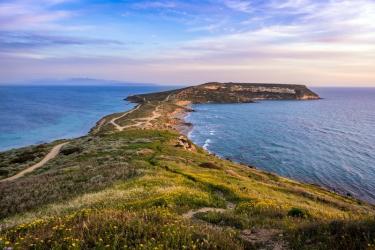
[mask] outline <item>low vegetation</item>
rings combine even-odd
[[[28,166],[38,162],[48,153],[51,148],[52,148],[53,144],[41,144],[41,145],[25,147],[19,149],[15,149],[0,153],[0,180],[16,174],[24,169]]]
[[[175,119],[166,117],[174,107],[164,103],[162,118],[152,122],[153,128],[133,128],[118,132],[105,123],[101,132],[73,140],[63,148],[59,156],[37,170],[15,181],[0,183],[0,249],[11,247],[15,249],[241,249],[272,248],[279,245],[283,249],[367,249],[373,247],[375,236],[374,207],[350,197],[345,197],[313,185],[304,184],[226,160],[220,159],[197,147],[180,147],[181,136],[177,131],[164,129],[165,123]],[[156,108],[159,103],[155,103],[147,108]],[[18,150],[5,154],[18,155]],[[140,110],[148,115],[150,110]],[[14,158],[7,156],[7,162]],[[162,123],[163,129],[157,126]]]

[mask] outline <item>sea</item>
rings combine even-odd
[[[105,85],[89,86],[0,86],[0,151],[36,144],[50,142],[58,139],[79,137],[87,134],[100,118],[112,113],[123,112],[131,109],[135,105],[124,100],[128,95],[166,90],[172,88],[170,87],[152,85],[138,86],[135,85],[129,86],[116,85],[112,86]],[[96,80],[94,84],[99,84]]]
[[[264,101],[248,104],[209,104],[193,105],[194,111],[185,118],[194,125],[188,136],[193,142],[222,157],[254,166],[260,169],[305,182],[316,184],[344,194],[350,195],[375,204],[375,88],[312,88],[324,99],[313,101]],[[131,86],[114,85],[96,86],[0,86],[0,151],[67,138],[75,138],[86,134],[100,118],[106,115],[131,109],[135,105],[123,100],[127,95],[167,90],[175,87],[155,86],[139,86],[135,84]]]
[[[189,135],[191,140],[211,152],[225,158],[251,165],[263,170],[301,181],[316,184],[344,194],[353,196],[375,204],[375,88],[312,88],[324,99],[312,101],[264,101],[248,104],[206,104],[193,106],[194,111],[186,119],[193,124],[193,128]]]

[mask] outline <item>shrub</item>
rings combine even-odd
[[[0,167],[0,176],[7,176],[9,173],[9,171],[5,169],[1,169],[1,165]]]
[[[20,153],[20,154],[16,156],[17,157],[13,159],[12,158],[11,163],[24,163],[28,161],[33,161],[34,159],[38,157],[38,155],[34,155],[33,152],[31,152],[27,151],[27,152]]]
[[[271,200],[266,200],[268,199],[259,200],[255,199],[249,201],[241,202],[236,206],[235,212],[238,214],[245,214],[248,216],[262,216],[270,218],[279,219],[283,218],[286,214],[284,210],[277,204]]]
[[[303,210],[304,209],[297,208],[293,207],[295,208],[291,208],[288,212],[287,215],[291,217],[300,218],[304,218],[308,217],[308,215],[307,211]]]
[[[211,162],[205,162],[198,165],[203,168],[214,169],[221,169],[221,167],[216,165],[217,164],[215,164]]]
[[[254,210],[255,204],[256,203],[255,200],[251,200],[253,201],[241,202],[236,206],[235,211],[237,213],[242,214],[246,214]]]
[[[69,155],[75,153],[80,153],[82,150],[83,149],[77,146],[65,146],[61,151],[62,154],[65,155]]]

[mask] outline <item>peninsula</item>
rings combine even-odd
[[[129,96],[126,100],[139,103],[147,101],[159,101],[168,100],[171,98],[177,100],[185,100],[194,103],[249,103],[258,100],[312,100],[319,99],[318,95],[310,90],[305,85],[270,84],[250,83],[224,83],[212,82],[205,84],[169,91],[158,93],[145,94],[141,95]]]
[[[259,170],[253,167],[218,158],[194,144],[180,132],[187,126],[183,118],[185,113],[192,111],[189,105],[193,103],[250,103],[259,100],[312,100],[319,99],[318,95],[301,85],[228,83],[208,83],[202,85],[164,92],[130,96],[126,99],[137,104],[135,108],[127,112],[109,115],[101,119],[87,136],[71,140],[65,140],[0,153],[0,178],[5,180],[0,185],[0,248],[11,247],[18,249],[231,249],[365,249],[375,244],[375,207],[352,197],[347,197],[313,185],[302,183]],[[60,149],[59,154],[45,160],[50,151]],[[35,164],[44,160],[44,164],[35,169]],[[11,178],[19,172],[25,173],[16,178]],[[33,171],[24,171],[33,165]]]

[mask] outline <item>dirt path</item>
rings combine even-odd
[[[159,110],[160,108],[160,104],[159,107],[158,105],[152,113],[152,116],[147,118],[146,123],[145,121],[145,126],[148,127],[152,127],[151,121],[156,119],[162,116],[161,115],[161,114]]]
[[[134,109],[132,110],[127,112],[120,116],[112,119],[110,122],[111,124],[115,126],[117,130],[122,131],[125,129],[134,127],[138,127],[142,126],[147,127],[152,127],[151,121],[152,121],[162,116],[159,110],[161,105],[158,105],[153,111],[151,116],[149,117],[137,118],[129,120],[132,121],[137,121],[136,123],[128,125],[122,126],[116,123],[116,121],[135,111],[140,108],[141,105],[139,105]]]
[[[172,94],[169,94],[163,101],[159,102],[159,105],[155,107],[156,108],[152,111],[152,115],[150,117],[136,118],[128,120],[136,122],[133,124],[122,126],[116,123],[116,121],[139,109],[142,105],[142,104],[138,105],[136,108],[124,113],[121,116],[113,118],[109,123],[111,123],[118,131],[122,131],[129,128],[138,127],[150,128],[152,125],[151,121],[152,121],[162,116],[160,109],[162,105],[163,102],[167,102],[169,101]],[[149,103],[145,100],[144,98],[144,102]]]
[[[96,126],[91,133],[94,134],[95,134],[99,133],[103,126],[106,122],[106,119],[104,118],[102,119],[98,122]]]
[[[172,94],[169,94],[165,99],[164,101],[167,102],[169,101]]]
[[[277,229],[264,229],[261,228],[257,229],[249,229],[241,230],[240,234],[240,238],[254,246],[264,246],[258,249],[263,249],[282,250],[289,249],[287,243],[284,241],[282,231]],[[228,211],[235,209],[235,204],[227,201],[227,205],[226,209],[222,208],[205,207],[198,209],[194,210],[190,210],[182,215],[183,218],[188,219],[194,219],[194,216],[199,213],[214,212],[222,213]],[[216,225],[212,227],[218,227]]]
[[[193,218],[195,214],[199,213],[212,212],[217,212],[221,213],[226,211],[229,210],[233,210],[235,207],[236,206],[232,203],[228,202],[227,205],[226,209],[222,208],[205,207],[195,210],[190,210],[182,215],[184,218],[189,219]]]
[[[118,120],[128,115],[129,114],[130,114],[137,110],[142,106],[140,105],[139,104],[136,108],[124,113],[124,114],[118,117],[114,118],[110,121],[111,124],[116,127],[117,130],[122,131],[130,126],[132,125],[122,126],[119,125],[115,122]]]
[[[65,142],[57,145],[53,147],[49,153],[39,162],[23,170],[17,174],[13,176],[0,180],[0,182],[11,181],[15,180],[23,176],[28,173],[33,171],[43,166],[50,160],[56,157],[59,153],[62,147],[68,143],[69,142]]]

